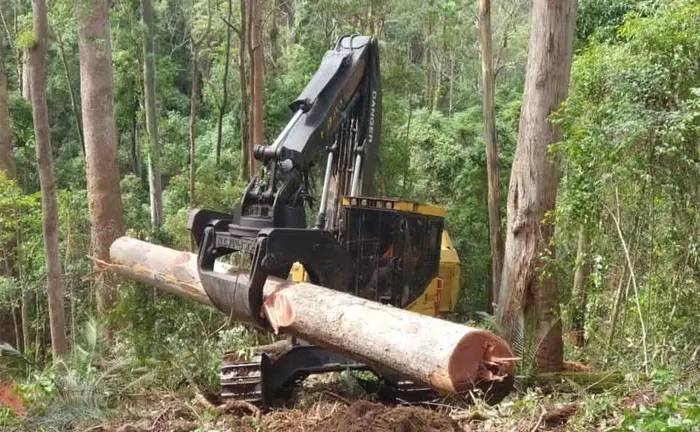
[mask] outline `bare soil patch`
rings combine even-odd
[[[0,406],[6,406],[16,413],[20,415],[24,413],[24,407],[21,399],[15,392],[11,383],[0,383]]]
[[[344,432],[378,432],[383,431],[406,432],[452,432],[461,430],[458,423],[447,416],[428,409],[414,406],[388,406],[363,400],[360,400],[318,423],[311,430],[315,432],[329,431]]]

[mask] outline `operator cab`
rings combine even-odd
[[[452,310],[458,296],[459,272],[459,259],[446,262],[445,252],[453,251],[449,237],[444,229],[444,208],[431,205],[402,200],[365,197],[341,197],[339,242],[348,252],[354,267],[347,291],[356,296],[425,314],[435,315]],[[298,263],[293,266],[290,276],[293,281],[306,280],[306,275],[303,266]]]
[[[344,197],[340,242],[348,251],[355,266],[349,289],[350,293],[361,297],[402,308],[405,308],[421,296],[433,279],[439,274],[441,240],[444,223],[444,209],[434,206],[398,200],[360,197]]]

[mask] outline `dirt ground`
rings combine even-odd
[[[125,419],[101,425],[93,425],[82,430],[93,432],[186,432],[197,430],[236,431],[255,432],[259,431],[274,432],[375,432],[384,431],[407,432],[453,432],[466,430],[446,413],[414,406],[391,406],[365,400],[358,400],[349,404],[329,398],[314,403],[306,408],[296,408],[276,409],[262,415],[253,407],[242,406],[237,409],[217,409],[217,413],[210,417],[198,411],[198,407],[173,401],[163,403],[164,407],[152,410],[141,418],[130,421]]]
[[[447,432],[489,430],[505,431],[560,430],[577,408],[576,404],[558,406],[528,420],[502,425],[489,424],[491,418],[496,418],[495,413],[481,410],[437,405],[430,408],[415,406],[381,404],[374,401],[363,399],[347,399],[331,392],[319,392],[312,399],[292,407],[275,409],[263,414],[251,405],[234,403],[225,406],[205,407],[201,400],[194,398],[187,402],[175,396],[166,400],[147,402],[138,405],[149,409],[133,411],[131,418],[124,418],[99,425],[87,425],[76,430],[88,432],[189,432],[194,431],[281,432]]]
[[[562,430],[578,408],[578,403],[573,401],[541,401],[534,407],[522,406],[520,414],[514,415],[518,402],[512,401],[489,407],[483,401],[467,404],[436,400],[424,406],[378,403],[371,395],[338,385],[337,381],[314,381],[310,379],[294,397],[290,406],[273,409],[264,413],[254,406],[243,402],[229,401],[225,404],[218,404],[215,397],[208,397],[189,387],[176,392],[159,392],[134,394],[122,399],[117,409],[106,411],[101,418],[72,425],[66,430],[88,432],[326,432],[424,432],[487,431],[503,431]],[[0,386],[0,400],[10,404],[21,413],[21,404],[10,386]],[[12,431],[36,430],[29,422]],[[633,404],[647,396],[641,395],[628,403]]]
[[[12,383],[0,383],[0,407],[8,407],[17,414],[24,414],[24,408],[21,400],[19,396],[14,392]]]
[[[424,408],[409,406],[396,406],[392,407],[366,401],[357,401],[339,412],[317,423],[311,430],[315,432],[329,431],[346,432],[374,432],[385,431],[408,432],[430,431],[441,432],[450,432],[462,430],[458,423],[449,417]]]

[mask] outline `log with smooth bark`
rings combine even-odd
[[[488,331],[477,329],[381,304],[351,295],[304,282],[296,283],[276,278],[269,277],[265,285],[263,311],[272,328],[327,347],[373,366],[384,373],[392,373],[409,378],[446,394],[468,391],[478,381],[501,381],[506,374],[513,374],[513,354],[504,340]],[[122,236],[114,242],[110,250],[111,269],[122,276],[142,282],[206,305],[211,305],[200,283],[194,254],[174,250]],[[232,273],[231,267],[218,263],[217,271]],[[239,283],[247,283],[247,276],[240,275]]]

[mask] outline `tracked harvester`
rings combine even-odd
[[[261,312],[264,285],[268,276],[306,280],[318,285],[397,307],[434,315],[454,309],[458,296],[459,260],[444,229],[444,209],[432,205],[375,197],[373,183],[377,165],[381,127],[381,85],[377,40],[364,36],[342,36],[325,55],[318,70],[301,94],[290,105],[293,116],[272,145],[254,145],[254,158],[261,163],[260,172],[250,182],[231,214],[195,209],[188,219],[188,227],[199,246],[198,269],[202,285],[214,305],[234,320],[246,322],[260,329],[271,329]],[[222,396],[240,398],[268,406],[287,397],[292,386],[310,374],[349,369],[372,369],[362,363],[315,345],[293,340],[280,352],[270,353],[262,352],[245,362],[229,361],[222,366]],[[401,398],[414,400],[430,397],[432,393],[397,376],[387,376],[373,370]],[[230,255],[250,269],[246,283],[240,283],[237,276],[214,271],[215,260]],[[500,383],[497,399],[508,393],[512,385],[512,377]],[[323,179],[319,195],[314,192],[314,172]],[[307,211],[312,209],[316,216],[307,219]]]

